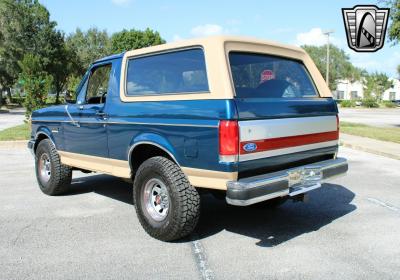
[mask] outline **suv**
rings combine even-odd
[[[134,50],[100,59],[92,64],[83,78],[76,92],[76,99],[65,105],[39,109],[32,114],[32,134],[28,146],[34,154],[37,180],[41,190],[47,195],[57,195],[66,191],[70,184],[73,170],[99,172],[133,180],[134,203],[139,220],[146,231],[155,238],[167,241],[181,238],[191,233],[197,224],[200,211],[200,191],[209,191],[225,198],[228,204],[242,206],[258,203],[277,205],[291,197],[301,199],[306,192],[320,187],[323,180],[347,172],[347,160],[337,157],[339,132],[337,107],[325,82],[311,59],[302,49],[272,42],[238,37],[220,36],[172,43]]]

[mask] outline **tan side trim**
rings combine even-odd
[[[88,170],[98,172],[104,173],[123,178],[131,178],[131,173],[128,161],[119,160],[93,156],[62,151],[58,151],[61,158],[61,161],[63,164]]]
[[[119,160],[87,155],[67,152],[63,151],[58,151],[63,164],[96,172],[106,173],[118,177],[131,179],[131,174],[130,167],[128,161]],[[188,178],[189,182],[196,187],[215,189],[226,190],[226,182],[233,180],[237,180],[238,174],[237,172],[224,172],[201,169],[190,168],[186,167],[181,167],[182,170]]]
[[[193,186],[197,187],[215,189],[226,190],[227,188],[226,184],[228,181],[237,180],[238,176],[238,172],[226,172],[214,171],[202,169],[186,168],[188,167],[181,167],[183,171],[187,176],[189,181]]]

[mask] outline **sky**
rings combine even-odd
[[[322,45],[326,43],[326,37],[322,31],[331,30],[335,31],[331,36],[331,42],[346,51],[354,65],[365,69],[371,72],[376,71],[384,72],[391,77],[397,77],[396,68],[400,63],[400,44],[395,46],[386,40],[383,48],[375,53],[358,53],[348,48],[341,10],[341,8],[351,8],[356,5],[365,4],[373,4],[382,7],[382,1],[377,0],[367,2],[347,0],[296,0],[283,0],[279,1],[263,0],[231,1],[223,0],[203,0],[199,1],[177,0],[162,1],[157,0],[38,0],[50,10],[51,18],[58,23],[58,28],[68,34],[74,32],[78,27],[84,30],[94,27],[105,30],[110,34],[125,29],[144,29],[148,27],[159,32],[167,42],[189,38],[220,34],[249,36],[296,45]]]

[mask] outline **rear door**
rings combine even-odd
[[[338,143],[337,110],[336,104],[332,98],[321,98],[308,71],[301,61],[287,58],[262,54],[239,52],[230,52],[229,57],[233,81],[235,88],[235,101],[238,113],[240,137],[239,158],[239,177],[254,175],[330,158],[336,153]]]

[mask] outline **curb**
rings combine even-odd
[[[27,148],[27,146],[28,140],[18,140],[14,141],[0,141],[0,148]]]
[[[339,145],[356,150],[358,150],[374,154],[390,158],[398,160],[400,160],[400,155],[393,154],[387,153],[377,150],[369,148],[362,146],[352,144],[344,142],[341,139],[339,142]]]

